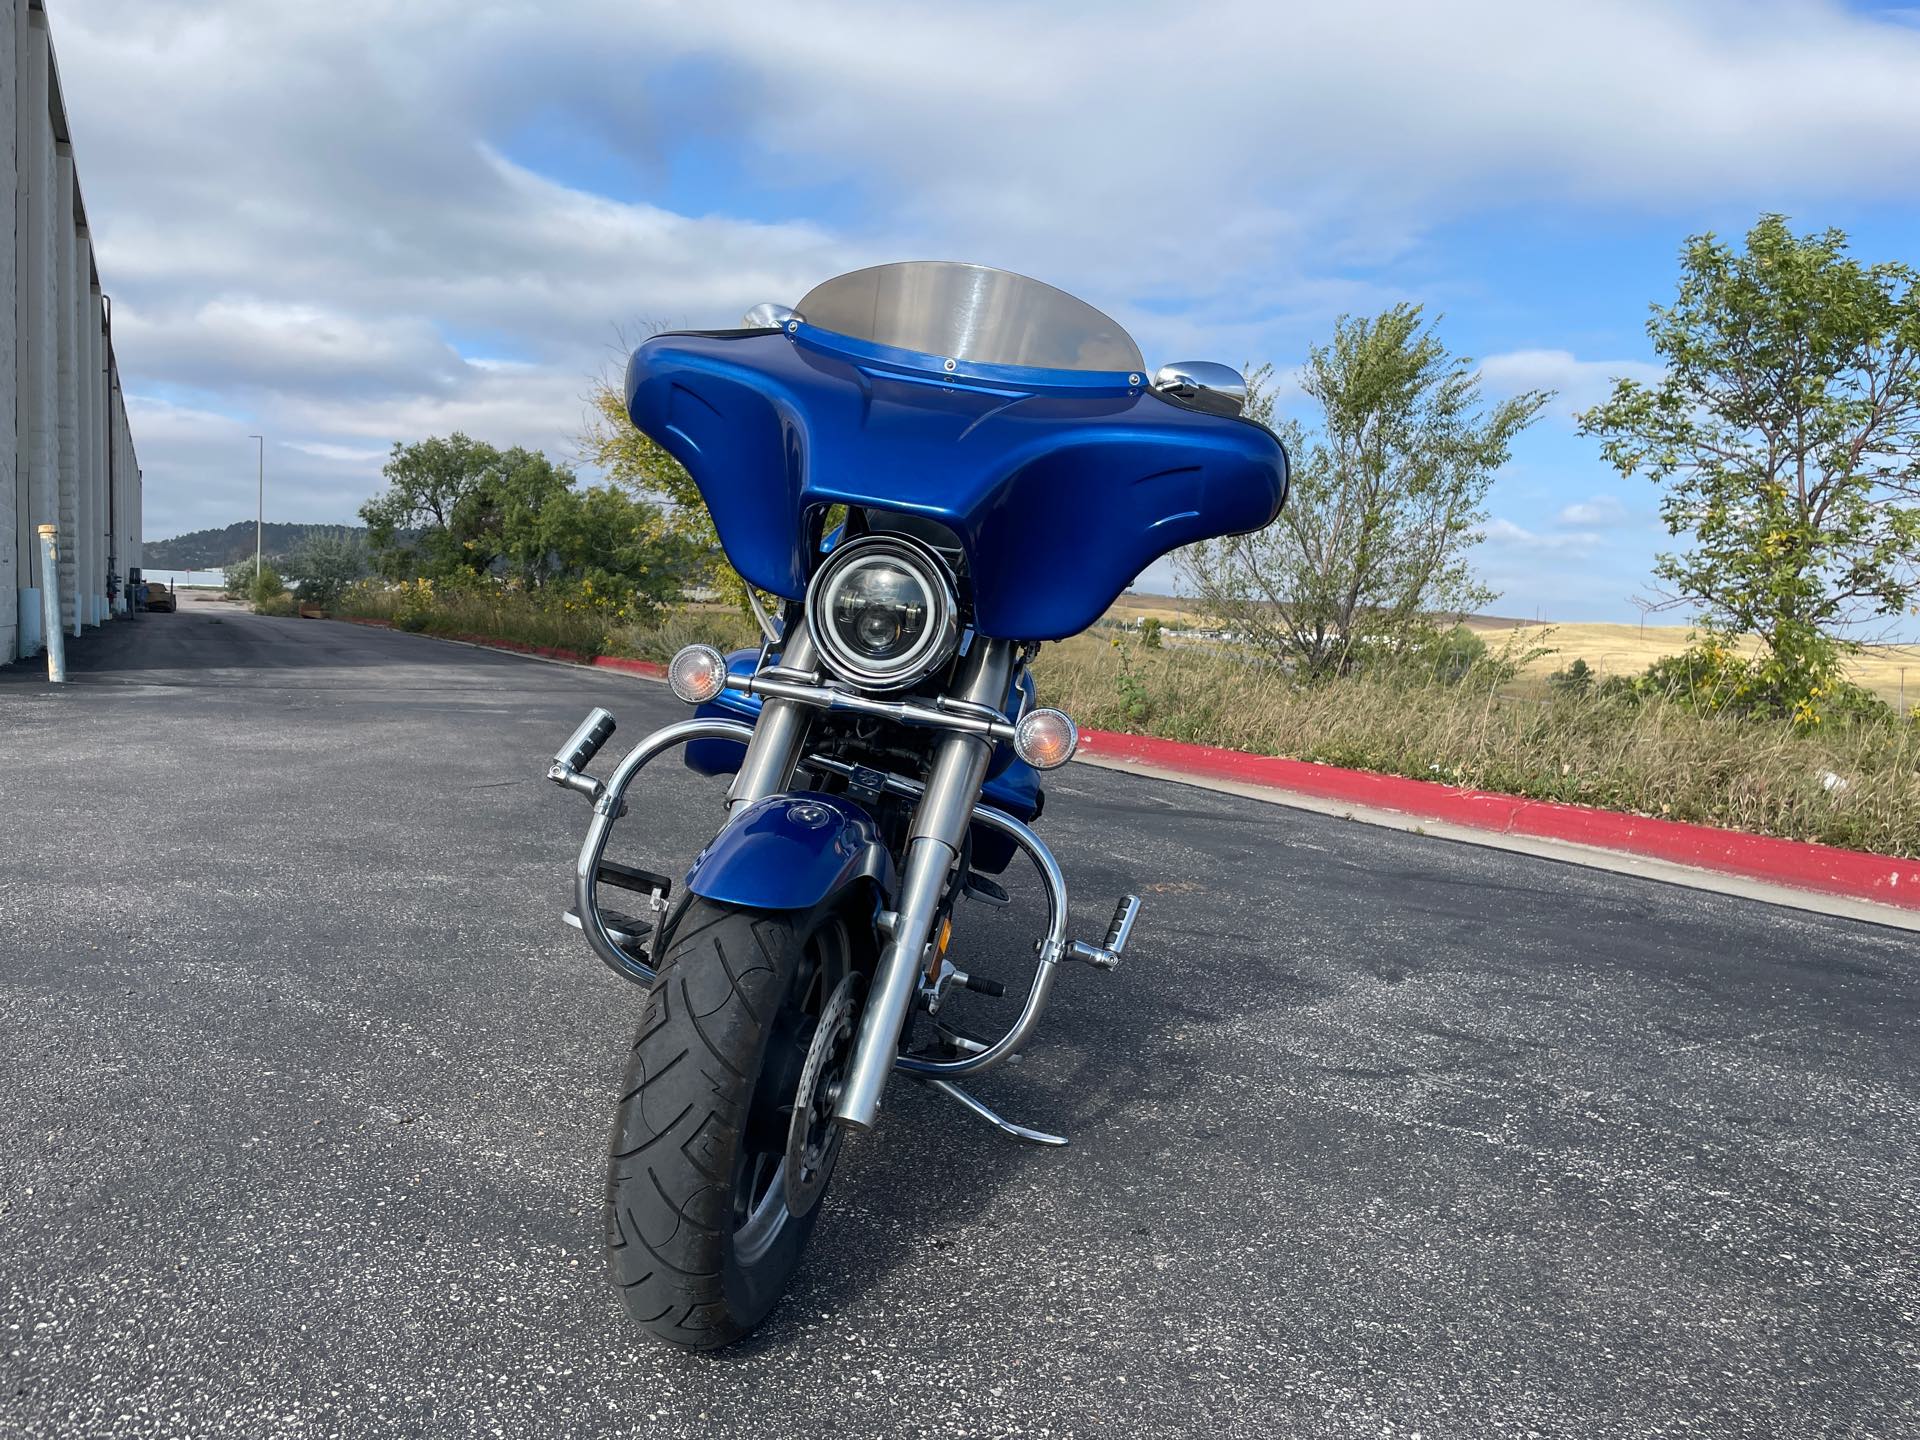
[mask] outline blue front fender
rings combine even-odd
[[[893,862],[874,821],[862,808],[842,798],[814,792],[790,792],[756,801],[733,819],[696,858],[685,880],[686,891],[714,902],[746,908],[777,910],[808,910],[860,880],[871,880],[882,896],[891,899],[895,883]]]

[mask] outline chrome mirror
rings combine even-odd
[[[742,327],[752,329],[785,329],[791,322],[799,317],[791,307],[771,302],[762,302],[749,309],[742,318]]]
[[[1244,410],[1248,397],[1248,388],[1243,374],[1230,366],[1214,362],[1179,362],[1162,366],[1153,376],[1152,387],[1155,393],[1187,408],[1206,413],[1227,416],[1239,416]]]

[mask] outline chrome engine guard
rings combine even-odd
[[[951,1094],[949,1078],[994,1068],[1020,1051],[1038,1027],[1062,960],[1071,956],[1110,969],[1126,939],[1100,947],[1066,941],[1068,902],[1063,872],[1045,844],[1027,825],[995,807],[975,805],[973,820],[1006,835],[1025,851],[1039,873],[1047,896],[1048,918],[1045,933],[1036,946],[1038,958],[1034,978],[1018,1018],[998,1040],[949,1061],[908,1054],[897,1058],[893,1067]],[[598,876],[614,821],[623,813],[625,792],[639,772],[662,752],[698,739],[751,740],[752,726],[733,720],[694,719],[665,726],[644,738],[625,755],[603,786],[557,762],[549,777],[591,799],[594,812],[576,864],[574,895],[582,932],[596,955],[617,975],[646,986],[656,977],[652,966],[622,948],[611,935],[601,913],[597,894]],[[828,773],[848,774],[854,767],[825,757],[809,756],[798,767]],[[917,797],[923,788],[916,782],[889,774],[886,788],[905,797]],[[1032,1131],[1020,1136],[1046,1143],[1065,1143]]]

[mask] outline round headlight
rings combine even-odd
[[[914,684],[951,656],[958,635],[957,606],[950,581],[939,558],[908,539],[890,536],[857,539],[838,548],[815,576],[808,593],[808,626],[827,666],[841,678],[866,690],[893,690]]]

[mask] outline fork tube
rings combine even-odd
[[[992,743],[980,736],[955,732],[942,739],[911,828],[891,939],[878,963],[835,1114],[844,1125],[868,1129],[878,1116],[882,1089],[892,1069],[921,968],[921,961],[953,866],[963,845],[992,751]],[[1013,645],[1003,641],[979,641],[965,662],[956,691],[960,699],[1003,708],[1012,671]]]
[[[798,701],[770,698],[764,701],[745,757],[730,790],[727,803],[729,812],[787,788],[805,743],[813,710]],[[811,672],[818,660],[811,635],[803,626],[798,628],[781,655],[781,666]]]

